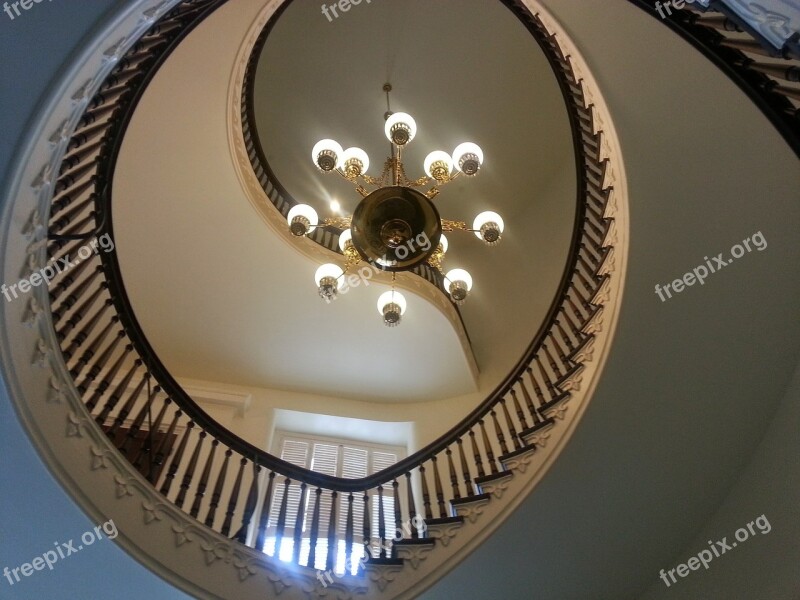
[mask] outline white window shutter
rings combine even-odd
[[[308,468],[310,449],[310,443],[301,440],[284,439],[281,455],[281,459],[303,468]],[[301,496],[300,483],[292,481],[288,494],[286,519],[285,523],[286,531],[293,531]],[[284,480],[282,479],[276,483],[276,488],[270,510],[270,526],[277,526],[285,489]]]

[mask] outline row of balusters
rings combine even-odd
[[[286,478],[276,485],[276,471],[269,471],[265,490],[259,490],[261,465],[226,447],[220,460],[219,441],[205,431],[197,431],[195,425],[160,387],[154,384],[126,335],[108,294],[99,260],[88,260],[54,281],[51,290],[53,319],[71,375],[90,412],[120,450],[145,477],[180,508],[227,536],[237,516],[241,519],[234,538],[263,549],[268,525],[274,532],[279,555],[287,526],[293,530],[294,546],[292,560],[299,563],[303,532],[308,530],[310,549],[306,562],[315,566],[317,541],[321,526],[317,506],[322,494],[333,495],[328,529],[326,567],[336,567],[336,492]],[[474,480],[502,472],[501,456],[526,448],[525,432],[549,423],[545,410],[565,397],[558,384],[578,367],[571,357],[588,336],[581,330],[597,310],[590,300],[599,278],[591,259],[598,260],[603,253],[588,251],[599,231],[588,230],[576,265],[575,278],[552,329],[541,344],[539,352],[515,384],[465,433],[442,451],[406,473],[408,495],[404,505],[395,497],[395,521],[398,526],[418,513],[412,489],[418,488],[421,499],[419,510],[427,522],[452,516],[449,501],[472,497],[479,493]],[[313,490],[315,506],[308,525],[303,521],[306,511],[295,511],[295,523],[287,522],[287,502],[281,503],[278,514],[268,514],[276,486],[284,486],[283,499],[290,498],[290,486],[299,486],[301,497]],[[371,541],[369,496],[379,496],[379,512],[383,512],[384,487],[363,491],[362,534],[359,539],[351,513],[347,515],[344,539],[348,559],[352,555],[354,543]],[[378,514],[381,559],[393,536],[386,536],[386,515]],[[65,243],[53,257],[69,256],[80,242]],[[241,497],[248,461],[253,472],[248,493]],[[157,438],[136,442],[142,432],[164,432]],[[264,496],[256,524],[253,520],[260,494]],[[238,469],[230,484],[231,461],[239,461]],[[396,496],[399,482],[395,481],[386,483]],[[255,526],[255,536],[246,533]]]
[[[568,286],[563,294],[551,328],[517,376],[460,435],[443,441],[435,452],[421,457],[396,477],[368,490],[338,492],[316,484],[312,473],[298,481],[268,467],[269,455],[254,456],[221,442],[212,430],[201,430],[192,418],[194,406],[181,406],[181,395],[164,388],[152,375],[128,335],[109,292],[102,256],[95,255],[54,278],[49,288],[52,318],[68,370],[91,416],[119,450],[150,483],[178,507],[220,533],[264,551],[271,536],[275,541],[274,553],[281,556],[283,543],[291,539],[293,563],[341,569],[336,552],[343,541],[348,560],[357,554],[359,544],[377,559],[390,557],[396,530],[419,514],[428,524],[453,517],[451,501],[472,499],[480,493],[480,480],[502,474],[504,456],[530,448],[528,434],[552,422],[547,411],[567,397],[560,384],[580,368],[575,355],[592,336],[584,330],[600,308],[593,299],[605,279],[599,273],[609,251],[604,245],[610,221],[603,216],[611,191],[604,184],[607,163],[600,158],[601,134],[595,133],[591,108],[585,107],[581,87],[571,74],[570,65],[552,41],[573,96],[572,112],[580,129],[584,197],[582,231]],[[125,55],[89,105],[69,143],[55,188],[48,231],[60,237],[90,232],[101,223],[102,204],[111,191],[103,189],[102,169],[113,129],[137,83],[141,81],[160,50],[187,21],[189,15],[208,2],[180,4],[187,12],[152,30]],[[87,241],[56,237],[47,244],[51,260],[71,259]],[[297,498],[302,509],[291,511],[291,498]],[[372,548],[376,521],[379,550]],[[425,533],[411,527],[412,540]],[[308,544],[308,555],[300,557],[303,545]]]
[[[788,43],[781,49],[776,49],[764,40],[754,39],[751,33],[745,31],[727,15],[712,11],[703,12],[697,11],[694,15],[693,23],[719,33],[719,46],[739,51],[742,59],[736,62],[741,66],[765,75],[767,79],[764,84],[764,90],[772,94],[779,94],[787,99],[786,108],[787,115],[794,121],[796,127],[800,127],[800,73],[800,46],[796,41],[794,45]],[[693,7],[687,7],[690,11]]]

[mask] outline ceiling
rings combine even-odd
[[[495,209],[506,218],[507,234],[498,248],[487,248],[470,233],[452,234],[445,268],[466,267],[473,275],[476,286],[462,314],[480,372],[476,380],[452,324],[429,301],[408,292],[409,308],[400,328],[385,328],[375,307],[382,285],[356,288],[328,306],[317,297],[312,277],[317,264],[271,230],[249,203],[231,165],[224,120],[231,64],[251,23],[252,2],[231,2],[191,35],[169,60],[146,93],[127,132],[117,169],[114,192],[114,225],[119,259],[129,298],[146,335],[166,366],[179,377],[380,402],[416,402],[466,396],[478,401],[504,377],[530,342],[551,303],[564,268],[574,216],[575,176],[571,137],[560,91],[538,46],[509,10],[492,0],[465,0],[455,12],[450,4],[415,1],[361,5],[329,23],[315,0],[295,0],[278,21],[261,56],[255,97],[258,128],[269,160],[282,184],[296,197],[328,215],[327,198],[338,197],[346,209],[354,208],[358,195],[343,182],[320,175],[309,161],[311,147],[321,137],[336,137],[345,145],[362,145],[379,166],[389,145],[383,134],[384,83],[389,78],[395,87],[392,109],[412,112],[421,130],[407,152],[409,176],[421,176],[423,156],[439,146],[449,151],[466,138],[480,143],[486,154],[485,167],[476,179],[463,178],[446,187],[436,202],[444,217],[470,221],[480,210]],[[468,38],[476,55],[459,58],[452,50]],[[192,68],[197,51],[205,54],[203,71]],[[498,23],[490,32],[482,26],[488,19]],[[426,41],[404,46],[402,38]]]

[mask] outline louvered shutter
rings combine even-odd
[[[281,459],[303,468],[308,468],[310,449],[310,443],[302,440],[285,439],[281,451]],[[292,481],[288,494],[286,520],[286,531],[293,531],[301,496],[300,486],[298,482]],[[282,478],[277,484],[270,511],[270,526],[277,526],[285,489],[284,482]]]
[[[320,506],[318,534],[316,549],[315,567],[324,571],[327,557],[328,539],[328,532],[332,502],[331,492],[324,489],[320,501]],[[339,464],[339,445],[320,443],[314,443],[310,470],[315,472],[332,476],[337,476]],[[306,523],[304,535],[310,538],[314,508],[316,500],[316,488],[309,488],[309,496],[305,519]]]
[[[385,535],[390,541],[395,535],[395,531],[396,527],[394,513],[395,502],[394,501],[394,489],[390,482],[383,486],[383,500]],[[398,459],[397,454],[382,452],[377,450],[372,452],[371,475],[390,467],[396,463]],[[379,507],[380,499],[377,493],[372,497],[371,516],[372,534],[373,539],[380,540],[379,529]],[[380,548],[372,550],[379,552]]]

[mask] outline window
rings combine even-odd
[[[319,473],[349,479],[363,478],[392,466],[406,455],[403,448],[328,438],[310,437],[284,432],[277,432],[274,453],[286,461]],[[301,506],[302,493],[299,485],[293,482],[288,491],[285,526],[279,559],[291,560],[294,548],[295,523],[300,510],[302,527],[300,557],[301,564],[307,564],[310,548],[310,540],[317,488],[308,488]],[[332,504],[332,495],[325,490],[320,499],[317,543],[315,549],[315,568],[324,570],[327,556],[328,536]],[[343,574],[346,554],[345,537],[349,500],[349,494],[339,494],[337,501],[336,528],[337,550],[336,571]],[[276,551],[276,530],[285,492],[284,479],[277,477],[269,514],[269,533],[264,551],[273,556]],[[363,496],[353,495],[353,556],[357,558],[361,556],[364,541],[363,528],[364,507]],[[393,488],[386,485],[383,496],[384,525],[389,538],[395,530],[395,505]],[[370,535],[373,540],[379,540],[379,521],[380,497],[374,494],[370,499]],[[353,559],[353,573],[358,562]],[[381,550],[373,547],[374,555]]]

